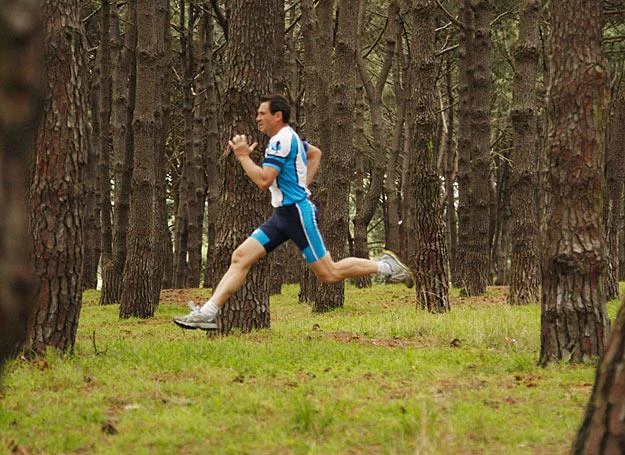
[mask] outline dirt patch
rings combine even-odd
[[[489,286],[485,294],[478,296],[462,297],[450,296],[451,307],[459,305],[482,306],[498,306],[507,303],[507,297],[509,293],[509,286]]]
[[[188,301],[194,301],[197,303],[202,303],[207,300],[211,290],[205,289],[191,288],[189,289],[165,289],[161,291],[160,298],[161,302],[175,305],[184,306],[186,307]]]
[[[421,348],[426,346],[414,340],[398,338],[370,338],[354,332],[339,331],[337,332],[322,332],[317,335],[321,337],[321,336],[332,339],[339,342],[346,343],[357,343],[365,345],[370,345],[391,348],[400,348],[417,347]]]

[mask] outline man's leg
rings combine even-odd
[[[324,257],[310,264],[310,268],[321,281],[325,283],[335,283],[343,280],[347,278],[351,278],[371,275],[379,273],[379,266],[377,262],[372,260],[352,257],[346,258],[336,262],[333,261],[329,252]]]
[[[266,255],[265,249],[255,238],[249,237],[235,250],[232,256],[230,266],[213,292],[211,299],[220,309],[229,298],[241,288],[250,269],[257,261]]]
[[[255,237],[249,237],[236,249],[232,255],[230,266],[213,292],[212,296],[201,308],[190,302],[192,308],[192,312],[185,316],[174,317],[174,322],[181,327],[191,329],[216,329],[217,327],[215,320],[216,315],[228,299],[241,288],[251,267],[255,263],[261,258],[267,254],[265,248]]]
[[[323,258],[309,264],[312,270],[319,279],[325,283],[335,283],[345,279],[376,274],[380,274],[384,276],[387,282],[402,282],[409,288],[414,287],[414,276],[408,267],[400,261],[398,257],[393,253],[386,250],[382,257],[378,260],[374,260],[350,257],[334,262],[328,252]]]

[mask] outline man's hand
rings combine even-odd
[[[231,150],[233,150],[237,158],[245,157],[250,155],[257,146],[257,142],[255,142],[250,145],[247,143],[247,139],[245,135],[235,135],[228,143]]]

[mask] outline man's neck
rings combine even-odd
[[[280,132],[284,127],[288,126],[288,124],[284,123],[279,126],[276,127],[269,135],[270,138],[274,136]]]

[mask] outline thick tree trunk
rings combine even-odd
[[[490,110],[492,91],[492,47],[490,25],[492,14],[491,0],[470,0],[474,21],[474,35],[472,40],[474,69],[471,80],[472,102],[470,112],[471,144],[470,148],[471,196],[469,207],[469,231],[467,239],[463,279],[463,294],[468,295],[479,295],[485,293],[489,280],[489,190],[491,115]]]
[[[609,326],[605,308],[605,289],[606,255],[604,234],[601,220],[604,160],[603,150],[608,76],[602,49],[602,5],[591,0],[559,1],[552,4],[551,23],[553,32],[550,53],[551,61],[548,96],[549,134],[545,240],[542,268],[541,366],[556,361],[582,362],[604,353]]]
[[[516,69],[513,94],[514,102],[511,118],[514,133],[511,170],[511,239],[512,245],[511,256],[509,304],[518,305],[538,302],[540,289],[540,269],[538,255],[540,239],[536,190],[538,183],[538,175],[536,169],[538,154],[536,146],[537,122],[536,82],[539,51],[539,24],[541,0],[526,0],[524,6],[520,23],[519,38],[514,50]]]
[[[261,3],[236,0],[231,3],[228,27],[229,39],[227,53],[228,71],[226,76],[223,111],[223,123],[221,143],[225,144],[236,134],[244,134],[251,140],[258,141],[259,147],[251,156],[258,161],[267,139],[259,137],[255,118],[255,113],[261,96],[273,91],[277,79],[274,73],[275,54],[284,51],[280,44],[284,38],[284,30],[273,26],[277,14],[284,20],[284,0],[273,0]],[[227,153],[221,157],[219,164],[220,192],[220,213],[217,221],[213,270],[216,276],[222,277],[229,265],[231,254],[268,215],[268,195],[260,191],[245,174],[232,153]],[[246,331],[270,327],[269,296],[267,285],[268,261],[263,259],[251,269],[242,288],[226,302],[218,317],[219,331],[224,335],[236,329]],[[274,47],[266,45],[274,42]]]
[[[436,71],[434,50],[435,38],[435,0],[416,0],[413,5],[412,56],[410,74],[411,95],[412,103],[408,107],[410,123],[409,148],[407,159],[405,190],[405,211],[404,222],[407,235],[408,264],[415,270],[416,286],[416,298],[419,306],[433,312],[445,312],[450,310],[448,286],[449,280],[440,191],[441,184],[437,169],[436,136],[436,122],[435,85]]]
[[[28,184],[35,148],[33,131],[37,130],[42,104],[43,75],[40,14],[39,3],[12,2],[3,6],[0,13],[0,66],[3,70],[0,74],[0,214],[0,313],[0,369],[6,361],[18,353],[27,336],[27,326],[29,315],[36,305],[36,287],[32,258],[32,239],[28,227]]]
[[[336,36],[335,56],[331,72],[332,76],[329,92],[329,114],[332,121],[329,125],[330,146],[320,164],[320,189],[318,196],[320,219],[320,228],[325,238],[326,245],[334,260],[339,260],[345,257],[348,234],[349,190],[349,176],[352,169],[353,143],[353,112],[355,100],[355,81],[356,49],[357,17],[351,13],[349,0],[340,0],[338,8],[338,26]],[[314,312],[322,312],[341,307],[344,303],[344,282],[329,285],[318,282],[312,299]]]
[[[80,2],[76,0],[46,0],[42,6],[45,35],[44,57],[46,65],[45,76],[47,92],[42,123],[37,132],[36,143],[37,154],[31,193],[32,208],[31,225],[34,241],[35,269],[40,281],[38,305],[29,323],[29,336],[32,350],[41,354],[50,346],[64,352],[73,350],[82,301],[82,214],[84,200],[83,177],[86,151],[87,113],[85,47],[83,40]]]
[[[157,99],[157,82],[160,76],[157,58],[156,19],[155,6],[150,0],[137,0],[136,89],[136,99],[133,122],[134,150],[131,205],[127,243],[127,254],[124,269],[124,277],[120,305],[120,317],[125,318],[134,316],[143,318],[152,317],[159,302],[157,294],[153,288],[154,278],[160,265],[156,261],[161,246],[154,242],[158,210],[156,206],[156,175],[155,164],[159,151],[155,150],[155,138],[161,133],[157,128],[156,110],[161,104],[153,102]]]

